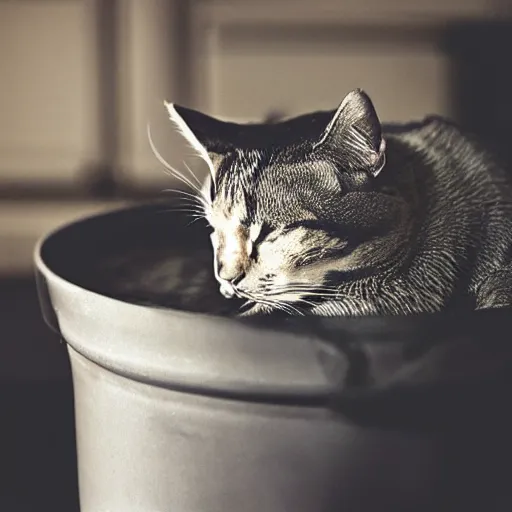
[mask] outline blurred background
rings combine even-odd
[[[185,160],[199,175],[205,171],[168,122],[162,100],[180,103],[226,119],[250,121],[335,107],[352,88],[362,87],[370,94],[383,121],[408,121],[432,113],[447,115],[472,130],[509,165],[512,109],[510,52],[512,48],[511,0],[0,0],[0,372],[0,510],[31,510],[77,511],[71,382],[63,345],[41,322],[33,280],[32,255],[35,241],[53,227],[81,216],[117,206],[165,197],[164,189],[179,186],[161,169],[149,148],[145,126],[150,123],[155,144],[170,163],[181,169]]]

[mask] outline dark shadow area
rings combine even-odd
[[[78,489],[74,425],[72,384],[70,378],[62,381],[0,381],[0,405],[2,412],[0,450],[2,461],[2,482],[0,486],[0,509],[5,511],[22,512],[33,512],[37,510],[57,512],[78,512]]]
[[[512,85],[512,70],[509,64],[512,45],[512,21],[497,21],[464,22],[448,27],[444,35],[443,49],[451,61],[451,76],[449,82],[451,101],[455,119],[463,126],[475,134],[489,150],[493,151],[509,170],[512,166],[512,154],[510,150],[510,137],[512,133],[512,102],[510,96]]]
[[[5,341],[2,345],[2,378],[0,382],[0,454],[1,466],[0,493],[0,510],[18,512],[50,511],[55,512],[78,512],[78,498],[72,381],[65,347],[42,321],[34,280],[32,276],[0,280],[0,321]]]

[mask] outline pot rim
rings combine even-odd
[[[285,402],[323,403],[334,391],[325,374],[318,358],[316,340],[313,336],[262,328],[239,319],[169,308],[154,307],[130,303],[92,291],[66,279],[48,264],[43,254],[60,235],[88,224],[132,212],[156,209],[155,203],[117,208],[97,214],[84,216],[55,228],[38,240],[34,250],[34,259],[39,300],[45,322],[65,340],[74,350],[94,363],[118,374],[153,385],[191,392]],[[128,324],[119,320],[119,316],[130,319]],[[148,329],[142,334],[140,329]]]

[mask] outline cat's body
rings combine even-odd
[[[388,240],[379,239],[369,243],[364,255],[365,263],[374,260],[375,273],[338,284],[339,296],[336,301],[323,303],[313,310],[318,314],[404,314],[423,311],[436,311],[449,307],[462,307],[479,308],[509,305],[512,301],[512,251],[512,189],[509,179],[499,167],[454,125],[440,118],[428,118],[424,122],[412,125],[384,127],[383,134],[387,144],[387,169],[377,179],[376,187],[387,188],[405,202],[408,212],[401,217],[402,224]],[[372,216],[369,221],[375,223],[378,219]]]
[[[512,186],[505,172],[469,138],[455,126],[439,118],[429,118],[419,124],[381,126],[370,99],[360,90],[349,94],[336,111],[317,113],[270,125],[240,125],[224,123],[194,111],[167,104],[171,118],[210,166],[211,176],[201,200],[207,218],[213,228],[214,269],[224,295],[248,299],[247,315],[279,310],[289,314],[337,315],[406,314],[468,307],[472,309],[506,306],[512,304]]]

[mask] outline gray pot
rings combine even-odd
[[[207,251],[207,237],[200,227],[187,227],[179,215],[159,215],[161,205],[124,210],[87,219],[55,231],[39,244],[36,254],[38,290],[45,320],[66,342],[73,373],[81,511],[88,512],[239,512],[404,511],[439,510],[458,493],[452,461],[447,445],[454,428],[438,424],[423,429],[421,395],[401,393],[398,402],[387,393],[366,393],[365,388],[343,389],[347,360],[342,341],[357,333],[367,342],[368,351],[377,363],[376,379],[388,384],[378,389],[394,389],[393,379],[403,360],[396,356],[401,331],[396,322],[386,336],[386,323],[339,323],[339,345],[321,343],[312,324],[255,322],[201,312],[136,304],[114,298],[98,274],[102,257],[116,250],[126,253],[130,246],[167,247],[193,258],[198,251]]]

